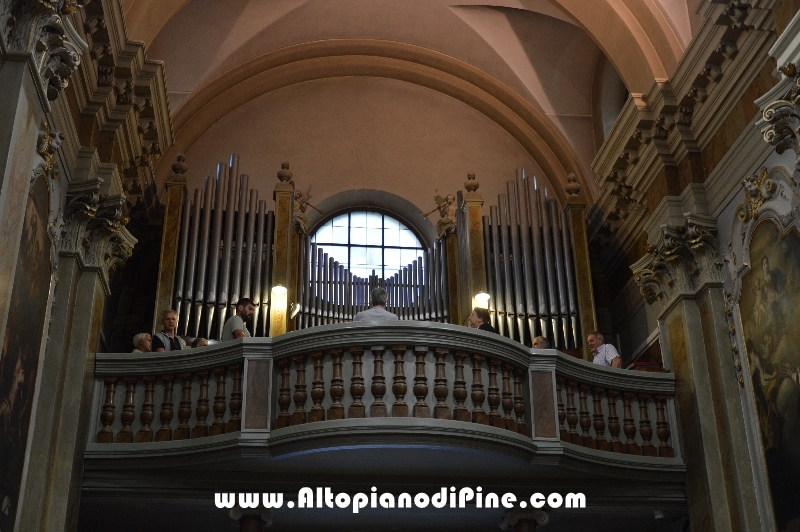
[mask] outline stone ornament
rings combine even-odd
[[[457,208],[454,194],[449,194],[446,196],[441,196],[437,188],[434,198],[437,207],[424,215],[426,218],[438,210],[441,218],[436,223],[438,238],[443,239],[446,235],[456,230],[456,216]]]
[[[646,302],[651,304],[659,301],[662,309],[666,308],[681,295],[695,293],[708,284],[722,284],[721,266],[723,264],[718,255],[718,244],[715,218],[707,216],[687,214],[685,218],[685,224],[680,226],[663,226],[660,240],[656,246],[648,246],[648,253],[630,268],[634,271],[634,277]]]
[[[764,140],[774,146],[779,155],[788,149],[793,149],[798,153],[800,137],[800,76],[794,63],[788,63],[779,69],[786,77],[793,78],[794,82],[781,98],[767,105],[762,112],[762,116],[767,125],[763,133]]]
[[[0,4],[0,31],[7,48],[18,52],[31,53],[48,100],[55,100],[68,83],[80,64],[82,54],[88,49],[88,44],[83,41],[67,17],[79,8],[78,4],[71,0],[13,0]]]
[[[323,212],[308,202],[312,198],[310,185],[308,189],[305,193],[296,189],[294,193],[293,218],[293,223],[299,233],[307,236],[309,233],[310,221],[306,213],[309,206],[321,214]]]
[[[62,234],[60,254],[64,256],[77,257],[83,270],[94,270],[98,272],[105,291],[110,294],[109,280],[113,272],[122,267],[130,257],[137,241],[125,227],[129,220],[123,216],[124,195],[109,197],[99,192],[101,180],[94,180],[71,185],[68,189]]]

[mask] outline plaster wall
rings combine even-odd
[[[190,191],[202,186],[204,175],[215,175],[217,161],[227,161],[231,152],[240,154],[240,173],[250,174],[250,184],[271,207],[272,192],[277,180],[275,175],[282,161],[290,161],[296,187],[304,191],[311,185],[312,205],[343,191],[362,189],[380,189],[404,198],[426,213],[436,206],[433,197],[437,188],[442,193],[454,193],[462,188],[468,172],[474,171],[480,183],[479,191],[488,204],[496,204],[498,194],[505,194],[505,181],[514,178],[516,168],[524,167],[529,175],[536,175],[540,184],[546,184],[546,179],[526,150],[493,121],[465,104],[435,91],[405,82],[382,78],[348,77],[312,81],[284,88],[262,96],[238,108],[208,130],[185,155],[189,169],[187,184]]]

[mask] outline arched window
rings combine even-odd
[[[423,252],[423,245],[414,232],[398,220],[389,215],[371,211],[351,211],[334,217],[318,227],[311,240],[356,276],[367,278],[374,272],[379,277],[387,279],[418,258]]]

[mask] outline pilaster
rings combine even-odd
[[[186,188],[186,179],[184,175],[188,169],[183,154],[179,154],[176,163],[172,165],[173,176],[166,184],[167,194],[165,204],[160,254],[159,272],[156,293],[156,302],[153,320],[153,330],[159,330],[160,322],[160,313],[167,309],[172,308],[172,297],[174,293],[174,288],[180,231],[180,226],[183,212],[184,196]]]
[[[665,353],[665,366],[676,374],[677,382],[676,400],[687,465],[687,491],[692,527],[701,530],[760,530],[761,526],[739,390],[739,379],[734,365],[730,363],[730,345],[723,284],[722,269],[715,218],[689,210],[679,214],[685,207],[705,213],[703,190],[690,187],[680,198],[666,197],[657,210],[661,225],[648,224],[650,240],[647,254],[631,267],[636,281],[647,303],[660,305],[659,325],[661,346]]]
[[[287,301],[296,301],[296,286],[291,285],[293,277],[292,267],[293,261],[293,237],[294,231],[293,222],[294,186],[291,181],[292,177],[288,162],[283,162],[277,175],[280,182],[275,187],[273,197],[275,204],[275,222],[273,246],[272,287],[280,285],[287,289]],[[273,331],[277,330],[286,331],[288,323],[276,328],[276,318],[286,321],[287,309],[283,308],[280,312],[275,312],[273,308],[273,302],[271,298],[270,303],[270,328],[269,335],[273,337]]]
[[[470,299],[479,293],[487,291],[483,228],[482,221],[482,206],[484,202],[482,195],[477,192],[479,185],[474,173],[469,173],[467,180],[464,185],[467,192],[464,196],[464,202],[466,210],[466,225],[468,233],[469,251],[469,267],[468,271],[469,277],[467,283]]]

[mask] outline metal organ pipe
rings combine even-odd
[[[184,302],[181,315],[179,315],[181,320],[181,330],[188,335],[188,327],[190,315],[192,309],[193,295],[193,290],[197,260],[197,251],[199,239],[199,232],[201,213],[201,206],[204,200],[203,193],[199,188],[194,191],[194,199],[192,213],[192,220],[188,260],[188,269],[184,293]],[[207,176],[206,181],[210,179]]]
[[[560,318],[560,330],[564,339],[564,345],[568,344],[568,318],[565,275],[562,242],[560,234],[560,229],[558,209],[558,204],[556,200],[548,200],[549,210],[554,247],[554,263],[558,281],[558,301]]]
[[[258,201],[258,210],[256,218],[256,237],[254,245],[255,271],[253,290],[253,295],[255,306],[255,310],[253,319],[254,327],[253,335],[257,334],[258,327],[262,311],[263,300],[261,297],[262,273],[263,255],[263,245],[265,229],[265,219],[266,201]]]
[[[520,229],[522,253],[522,262],[524,283],[526,321],[531,341],[536,334],[536,306],[533,258],[531,235],[532,235],[531,212],[528,189],[529,181],[526,176],[523,168],[517,173],[516,188],[520,213]]]
[[[188,242],[190,235],[189,231],[191,216],[191,203],[189,193],[183,195],[183,217],[180,232],[180,241],[177,259],[178,260],[175,284],[176,291],[174,307],[180,317],[182,314],[182,310],[184,290],[184,282],[187,259],[187,252]]]
[[[203,222],[202,233],[200,239],[200,251],[198,259],[199,265],[199,269],[196,281],[194,304],[196,317],[193,332],[193,336],[199,336],[201,312],[203,304],[208,258],[209,238],[211,222],[211,212],[212,199],[215,189],[215,182],[209,178],[206,184],[206,192],[203,210]]]
[[[208,295],[206,299],[207,309],[207,323],[208,331],[211,331],[218,290],[218,278],[220,259],[220,244],[223,215],[223,193],[228,176],[228,167],[222,163],[218,163],[217,170],[214,204],[213,228],[209,245],[210,274],[208,286]]]

